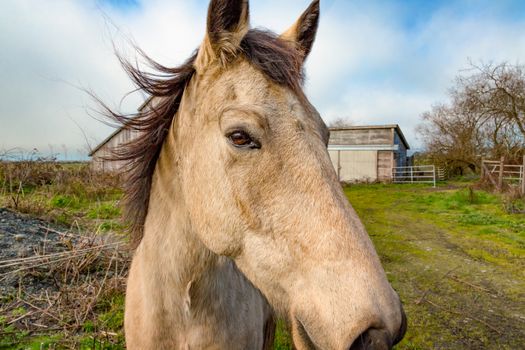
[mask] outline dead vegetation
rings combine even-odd
[[[86,163],[65,164],[47,160],[16,162],[0,162],[0,206],[43,218],[54,224],[38,220],[5,210],[0,213],[0,240],[14,242],[4,244],[0,256],[0,348],[16,349],[29,347],[44,348],[109,348],[123,345],[122,324],[125,283],[130,257],[120,218],[118,177],[92,172]],[[9,225],[16,225],[11,231]]]
[[[120,206],[121,190],[119,186],[120,181],[117,175],[93,172],[87,163],[62,163],[47,159],[39,159],[35,160],[13,161],[0,161],[0,207],[7,207],[19,212],[31,214],[59,224],[96,231],[100,229],[101,220],[116,219],[120,219]],[[101,227],[105,232],[109,229],[122,228],[116,220],[108,227]]]
[[[467,70],[462,70],[449,90],[449,97],[447,102],[433,105],[430,111],[424,113],[418,129],[426,149],[424,156],[430,162],[447,168],[450,174],[460,175],[479,172],[482,158],[495,159],[505,158],[509,164],[521,164],[525,145],[525,65],[504,62],[475,64],[471,62]]]
[[[123,296],[129,261],[129,255],[122,240],[117,240],[112,236],[102,236],[96,233],[90,235],[61,232],[48,227],[43,229],[54,232],[61,241],[51,243],[65,248],[59,251],[55,246],[52,252],[46,252],[45,247],[39,251],[35,249],[34,255],[1,260],[0,265],[0,283],[12,287],[2,298],[0,305],[1,322],[4,328],[0,330],[3,346],[18,344],[24,337],[49,334],[59,335],[61,345],[76,348],[80,345],[78,335],[84,331],[88,331],[93,339],[105,337],[105,342],[122,343],[119,320],[117,329],[100,317],[101,313],[111,311],[113,299]]]

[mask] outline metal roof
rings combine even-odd
[[[101,148],[110,141],[110,140],[124,129],[124,126],[121,126],[112,133],[97,146],[87,155],[90,157],[91,157]]]

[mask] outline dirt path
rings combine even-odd
[[[461,243],[446,231],[424,222],[413,225],[418,237],[406,243],[412,251],[426,252],[422,254],[405,255],[405,272],[410,278],[401,278],[394,285],[400,288],[404,297],[405,304],[412,317],[412,326],[415,332],[419,330],[427,334],[429,330],[439,329],[436,333],[437,338],[433,342],[435,348],[448,349],[516,349],[525,348],[525,288],[524,283],[507,270],[496,265],[474,258],[465,252]]]

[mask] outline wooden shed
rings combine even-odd
[[[399,126],[396,124],[392,125],[364,126],[356,126],[341,128],[331,128],[328,149],[331,159],[340,181],[347,182],[376,181],[390,181],[392,177],[392,167],[408,166],[409,160],[407,153],[409,146]]]
[[[117,129],[90,152],[89,155],[91,158],[91,166],[93,170],[105,172],[105,171],[112,172],[120,171],[125,164],[123,161],[110,161],[106,159],[111,155],[111,150],[117,146],[130,141],[139,135],[138,131],[126,128],[122,126]],[[138,111],[142,112],[145,108],[149,108],[152,98],[150,97],[139,106]]]
[[[127,129],[123,127],[117,129],[88,154],[91,158],[91,166],[93,170],[105,172],[115,172],[121,170],[125,163],[121,161],[108,161],[107,159],[111,154],[111,150],[116,146],[128,142],[138,135],[138,131]]]

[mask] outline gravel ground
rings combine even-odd
[[[20,281],[19,274],[13,272],[28,265],[21,264],[19,259],[42,255],[55,253],[67,250],[72,238],[66,234],[60,234],[61,231],[65,231],[63,227],[51,226],[48,222],[34,218],[2,208],[0,208],[0,294],[4,296],[9,295],[18,290]],[[35,292],[43,288],[51,287],[52,285],[48,279],[39,277],[38,279],[25,275],[23,283],[25,289],[31,292]]]
[[[63,236],[56,232],[64,229],[63,228],[51,226],[48,222],[34,218],[2,208],[0,208],[0,260],[27,257],[31,255],[53,252],[64,248],[62,241]]]

